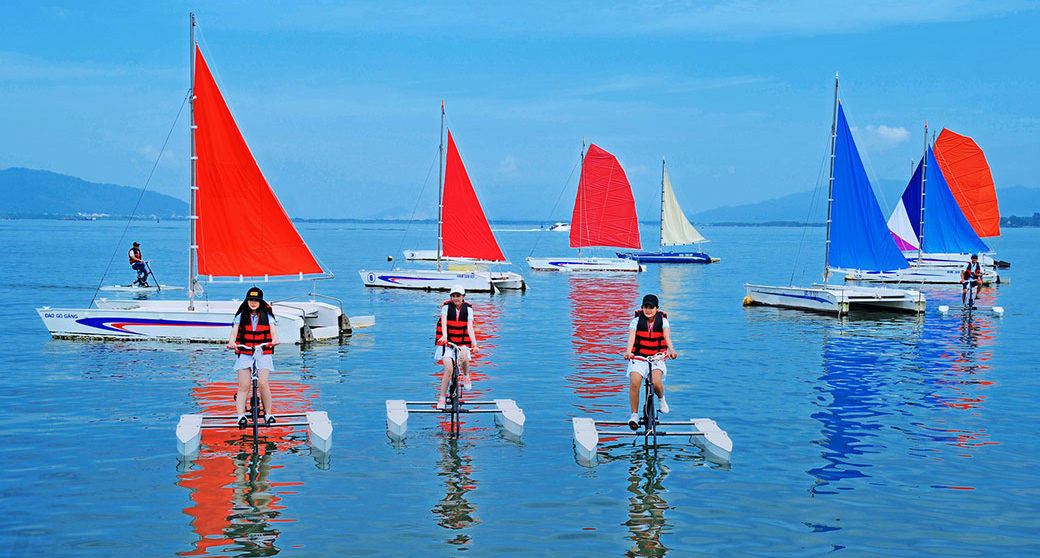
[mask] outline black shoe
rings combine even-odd
[[[247,426],[248,422],[246,415],[241,415],[238,420],[238,425],[239,429],[243,429]]]

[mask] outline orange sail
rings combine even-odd
[[[471,258],[488,261],[506,261],[504,256],[492,232],[461,159],[449,129],[444,181],[443,202],[443,218],[442,229],[443,257],[454,257]]]
[[[574,248],[589,247],[610,247],[641,248],[636,210],[631,188],[624,171],[614,156],[592,143],[584,157],[577,195],[571,221],[570,246]]]
[[[944,176],[960,208],[979,237],[993,237],[1000,236],[999,222],[1000,216],[993,178],[983,152],[971,138],[943,129],[934,144],[934,153]]]
[[[195,57],[194,110],[195,140],[197,158],[196,182],[198,189],[196,197],[198,274],[202,276],[260,278],[323,274],[323,270],[303,241],[261,172],[237,126],[198,48]]]

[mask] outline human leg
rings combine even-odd
[[[660,369],[653,369],[653,381],[654,391],[657,396],[659,403],[659,408],[662,413],[669,413],[669,408],[666,402],[663,388],[664,372]]]
[[[268,422],[273,422],[272,418],[274,414],[272,404],[272,399],[269,380],[270,370],[265,368],[265,369],[258,370],[257,376],[258,380],[258,388]]]
[[[243,417],[245,413],[245,405],[251,386],[251,370],[247,368],[237,370],[238,384],[236,398],[236,416]]]

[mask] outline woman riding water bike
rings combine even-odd
[[[669,409],[663,391],[663,382],[667,372],[667,367],[663,359],[651,361],[647,358],[665,351],[671,359],[677,358],[670,336],[670,326],[666,314],[658,310],[659,299],[654,295],[648,294],[643,299],[641,310],[635,312],[635,316],[630,322],[628,340],[624,357],[630,362],[625,372],[630,382],[629,396],[631,414],[628,426],[635,431],[638,427],[639,419],[637,411],[640,399],[640,390],[643,380],[647,375],[652,374],[652,380],[662,413],[668,413]]]
[[[248,290],[245,301],[241,304],[232,322],[232,328],[227,347],[236,349],[237,358],[233,367],[238,377],[238,389],[236,397],[236,413],[240,427],[244,427],[248,421],[245,410],[248,394],[252,386],[252,369],[255,359],[258,386],[265,411],[267,425],[273,424],[276,420],[273,411],[269,380],[269,376],[273,368],[273,356],[274,346],[279,344],[275,317],[271,306],[263,300],[263,290],[253,287]],[[258,355],[252,349],[262,345]],[[238,346],[250,348],[243,349]]]

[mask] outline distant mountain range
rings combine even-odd
[[[0,196],[6,201],[0,207],[0,216],[46,216],[107,215],[124,217],[131,214],[140,194],[140,189],[110,184],[93,183],[71,176],[46,171],[21,168],[0,169]],[[771,223],[775,222],[822,223],[826,221],[826,189],[816,193],[809,191],[785,196],[761,202],[718,208],[689,214],[694,223]],[[1040,188],[1014,186],[997,190],[1002,216],[1028,217],[1040,211]],[[156,216],[162,218],[183,217],[188,214],[187,203],[174,197],[154,192],[145,192],[135,214],[141,217]],[[881,180],[879,191],[884,200],[882,206],[893,207],[905,186],[905,182]],[[386,218],[386,215],[371,215],[373,219]]]
[[[142,197],[140,189],[117,185],[88,182],[76,177],[40,170],[21,168],[0,169],[0,195],[4,201],[0,208],[0,214],[8,216],[53,216],[96,215],[127,216],[134,214],[134,208],[140,197],[140,202],[135,215],[143,217],[154,215],[161,218],[182,217],[189,214],[187,203],[174,197],[154,192],[145,192]]]
[[[802,192],[756,203],[722,207],[689,215],[695,223],[754,223],[777,222],[822,223],[826,221],[827,197],[827,190],[823,188],[815,196],[813,191]],[[997,196],[1002,216],[1030,216],[1040,211],[1040,188],[1033,188],[1022,186],[1013,186],[1006,188],[997,188]],[[880,193],[883,198],[882,206],[887,206],[889,211],[894,207],[905,186],[904,182],[880,180]],[[886,211],[885,215],[886,221],[889,215]]]

